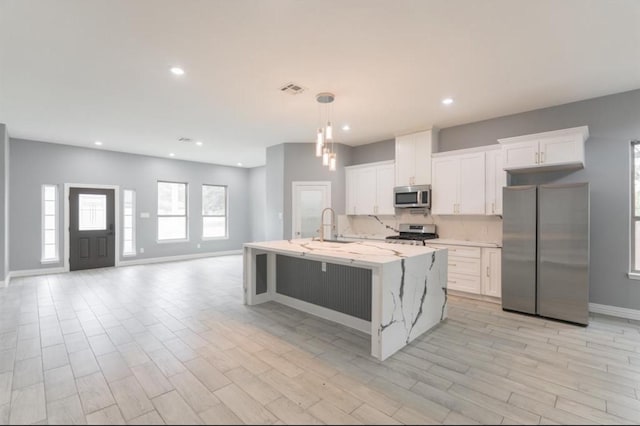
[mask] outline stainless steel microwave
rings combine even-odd
[[[413,186],[403,186],[394,188],[394,204],[396,208],[424,208],[431,209],[431,185],[415,185]]]

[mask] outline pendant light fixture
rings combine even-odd
[[[328,166],[330,171],[336,171],[337,154],[334,152],[333,139],[333,131],[331,121],[331,104],[335,98],[334,94],[327,92],[323,92],[316,95],[316,100],[319,105],[319,117],[320,125],[317,132],[316,145],[316,157],[322,157],[322,162],[323,166]],[[326,117],[326,124],[323,128],[324,119]],[[323,106],[325,115],[323,117]]]

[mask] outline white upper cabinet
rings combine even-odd
[[[437,137],[437,128],[425,131],[396,137],[395,144],[396,163],[395,168],[395,186],[401,186],[420,185],[431,184],[431,159],[432,147]]]
[[[394,177],[395,169],[393,161],[389,161],[346,167],[345,169],[346,191],[346,215],[395,215],[395,210],[393,200]]]
[[[395,185],[395,164],[390,164],[388,165],[381,165],[376,168],[376,207],[377,205],[376,214],[385,215],[394,215],[395,213],[393,189]]]
[[[432,200],[431,213],[434,215],[449,215],[456,214],[460,176],[460,163],[458,159],[454,157],[442,157],[432,159]]]
[[[502,215],[502,201],[503,187],[507,185],[507,173],[503,170],[502,157],[503,153],[501,149],[491,149],[486,151],[486,169],[485,192],[485,215]]]
[[[432,206],[431,213],[435,215],[452,215],[456,214],[473,215],[485,215],[485,152],[474,152],[465,154],[447,154],[433,159],[432,164],[433,168],[432,181]]]
[[[485,153],[481,152],[460,156],[460,180],[459,187],[458,214],[475,215],[485,215]]]
[[[510,138],[498,139],[502,145],[503,163],[503,169],[512,172],[523,172],[544,171],[568,169],[575,169],[584,167],[584,144],[589,135],[588,126],[579,127]]]

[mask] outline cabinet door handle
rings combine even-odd
[[[492,208],[492,214],[496,213],[495,212],[495,203],[493,203],[491,204]]]
[[[451,283],[456,284],[457,282],[458,281],[450,280],[447,282]]]
[[[488,265],[486,268],[486,276],[489,277],[490,277],[490,268]]]
[[[541,152],[540,153],[540,163],[544,163],[545,159],[544,161],[544,151],[543,151]]]
[[[453,267],[457,266],[457,264],[453,264],[449,263],[448,266],[453,266]]]
[[[539,156],[538,152],[535,152],[535,164],[539,164]]]

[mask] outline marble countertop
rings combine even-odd
[[[404,258],[428,254],[440,250],[431,247],[391,244],[375,241],[337,242],[322,242],[310,239],[297,239],[293,240],[285,240],[249,243],[243,245],[246,247],[290,255],[297,255],[306,257],[310,259],[330,262],[335,261],[357,265],[376,267],[390,262],[394,262]]]
[[[428,240],[427,243],[433,243],[447,245],[472,246],[475,247],[496,248],[500,248],[502,247],[501,243],[461,240],[442,238],[437,238],[439,239]],[[365,240],[384,241],[386,237],[384,235],[370,234],[340,234],[339,238],[347,240]]]
[[[447,239],[437,238],[439,239],[435,239],[427,241],[427,244],[432,243],[446,245],[471,246],[475,247],[496,248],[500,248],[503,246],[499,243],[489,242],[484,242],[463,240]]]
[[[383,241],[386,239],[386,235],[371,234],[341,234],[340,233],[339,238],[347,239],[364,240],[370,240]]]

